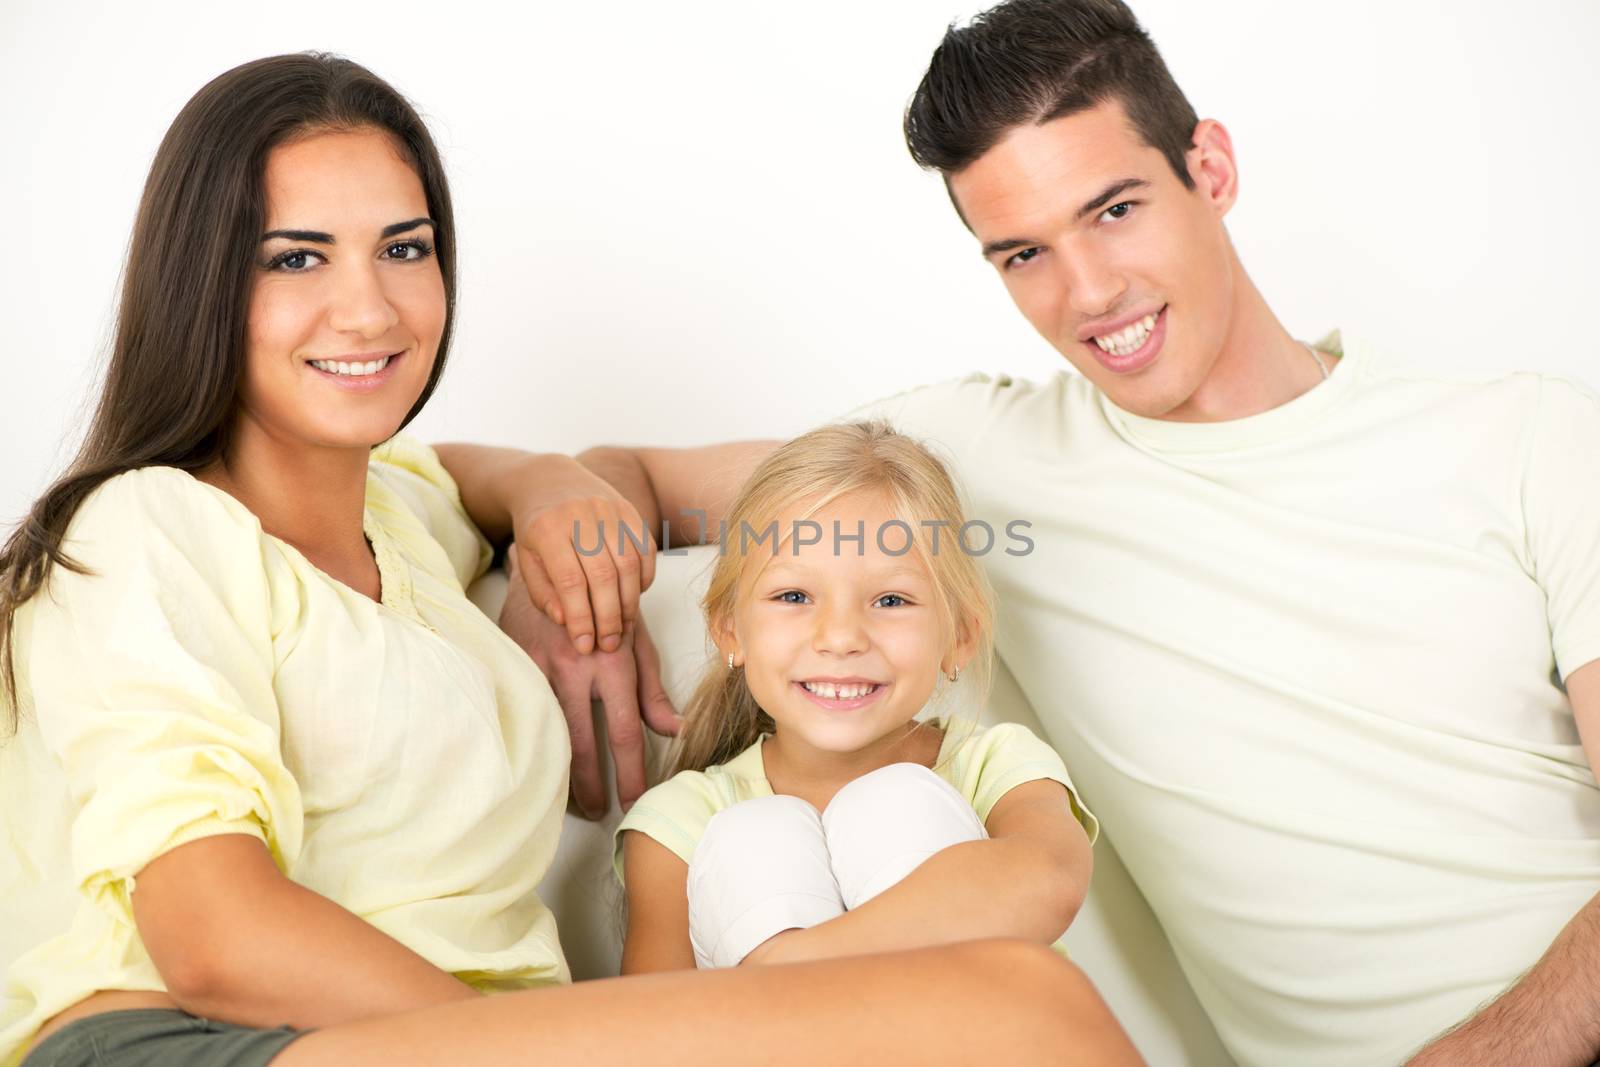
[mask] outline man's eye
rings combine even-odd
[[[1104,212],[1102,217],[1108,216],[1114,219],[1120,219],[1125,218],[1134,206],[1134,202],[1129,201],[1116,204],[1109,208]]]
[[[1018,267],[1036,257],[1042,249],[1035,247],[1028,247],[1014,254],[1005,261],[1005,265],[1008,269]]]

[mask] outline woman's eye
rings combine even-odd
[[[385,252],[386,258],[402,261],[420,260],[432,254],[433,247],[424,241],[416,239],[396,243],[388,247]]]
[[[1006,268],[1011,269],[1021,266],[1037,256],[1042,249],[1035,247],[1030,247],[1022,250],[1009,257],[1004,264]]]
[[[886,594],[878,598],[877,604],[892,607],[902,606],[909,602],[906,599],[898,594]],[[889,604],[885,604],[886,600],[896,602]]]
[[[1102,217],[1108,216],[1114,220],[1125,218],[1130,213],[1134,206],[1134,202],[1129,201],[1116,204],[1109,208],[1103,213]]]
[[[311,264],[313,257],[320,258],[317,254],[306,250],[292,250],[280,254],[272,259],[268,264],[267,269],[293,273],[298,272],[304,272]]]

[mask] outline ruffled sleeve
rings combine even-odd
[[[957,787],[971,802],[980,819],[986,823],[993,808],[1007,792],[1026,782],[1043,779],[1058,781],[1067,788],[1072,811],[1093,845],[1098,836],[1098,819],[1082,802],[1059,755],[1025,726],[1008,722],[977,730],[959,748],[952,773]]]
[[[273,687],[272,605],[258,524],[245,508],[174,468],[146,468],[110,479],[82,504],[68,531],[65,551],[90,573],[54,567],[48,587],[24,607],[19,628],[27,630],[26,671],[31,708],[45,746],[63,768],[74,808],[70,834],[71,875],[81,891],[118,921],[132,926],[131,896],[136,873],[160,855],[188,841],[217,834],[246,833],[263,841],[280,868],[287,871],[300,851],[304,822],[299,788],[281,758],[279,710]]]
[[[398,436],[373,450],[369,472],[390,490],[415,520],[419,521],[429,537],[441,547],[457,580],[463,589],[487,572],[493,559],[493,548],[466,512],[456,483],[440,462],[434,449],[408,437]]]

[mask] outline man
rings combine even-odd
[[[1290,337],[1244,271],[1222,223],[1238,192],[1233,147],[1220,123],[1198,120],[1130,12],[1117,0],[1011,0],[946,35],[906,115],[912,156],[943,174],[953,203],[1027,320],[1082,374],[1033,383],[980,375],[910,391],[861,408],[943,448],[991,528],[1027,519],[1032,552],[985,556],[1001,604],[997,646],[1154,909],[1220,1035],[1242,1064],[1396,1063],[1454,1025],[1417,1057],[1416,1064],[1586,1064],[1600,1053],[1600,794],[1593,774],[1600,752],[1600,401],[1577,385],[1527,374],[1475,385],[1399,375],[1366,346],[1334,336],[1314,349]],[[574,554],[573,525],[667,529],[672,545],[700,539],[771,441],[696,449],[598,449],[579,457],[616,491],[572,471],[517,497],[518,558],[532,596],[567,632],[514,604],[507,623],[567,692],[614,694],[607,712],[637,733],[631,639],[650,723],[666,722],[647,637],[631,622],[652,559],[629,550]],[[462,469],[464,493],[481,493],[476,474]]]

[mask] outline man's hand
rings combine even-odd
[[[627,629],[615,651],[578,652],[568,632],[535,607],[525,583],[512,563],[507,595],[499,620],[502,628],[521,645],[548,679],[568,721],[572,752],[571,785],[573,797],[585,817],[595,819],[605,815],[608,805],[590,701],[602,701],[621,805],[625,811],[646,790],[644,726],[666,735],[676,735],[681,721],[661,685],[659,658],[640,617]]]

